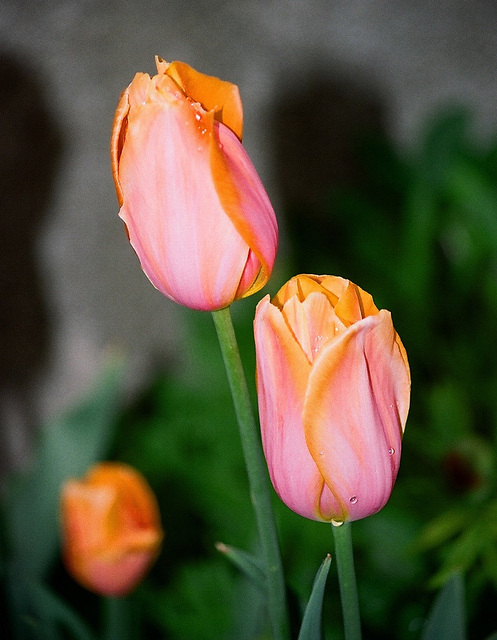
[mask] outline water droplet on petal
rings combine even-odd
[[[319,455],[322,456],[324,455],[324,450],[323,450],[319,452]]]
[[[357,500],[357,495],[356,497],[355,495],[351,497],[349,501],[350,501],[351,504],[356,504],[358,499]]]
[[[201,119],[201,115],[198,113],[195,114],[195,119],[198,121],[202,120]]]
[[[395,449],[392,447],[390,447],[388,451],[389,455],[393,455],[395,453]]]
[[[332,519],[331,522],[332,525],[336,527],[342,526],[344,522],[340,520],[336,520]]]

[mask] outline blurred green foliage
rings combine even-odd
[[[359,151],[364,177],[360,184],[326,190],[326,207],[316,212],[309,208],[289,217],[290,256],[270,284],[271,292],[296,272],[331,273],[349,278],[374,295],[377,306],[389,308],[407,350],[412,372],[412,407],[406,430],[400,475],[389,503],[379,514],[353,524],[356,563],[365,639],[416,640],[437,629],[441,615],[462,610],[461,580],[466,584],[467,639],[482,640],[495,630],[494,608],[497,595],[497,492],[496,487],[497,347],[497,143],[476,144],[470,136],[470,118],[463,110],[446,111],[428,125],[416,148],[400,151],[386,139],[363,140]],[[102,638],[99,599],[73,584],[62,569],[57,553],[57,489],[67,475],[80,475],[96,459],[115,458],[132,464],[146,476],[159,499],[166,535],[162,553],[147,579],[129,599],[129,610],[139,621],[142,638],[169,640],[251,640],[264,638],[264,598],[215,547],[217,541],[256,552],[255,528],[234,411],[212,319],[184,309],[186,337],[179,351],[131,403],[122,400],[122,369],[111,367],[89,399],[43,431],[34,474],[7,487],[3,504],[0,570],[4,587],[1,613],[13,612],[12,630],[16,638]],[[274,498],[293,615],[299,620],[320,563],[333,548],[330,526],[301,519]],[[252,394],[255,402],[252,321],[256,300],[248,298],[233,305],[233,317]],[[323,614],[326,640],[340,640],[342,625],[335,566],[332,558]],[[427,626],[425,622],[438,588],[447,585]],[[43,618],[48,609],[60,623],[54,626]],[[18,616],[24,620],[24,632],[19,631]]]
[[[125,364],[121,355],[112,354],[94,389],[78,404],[39,430],[35,459],[30,470],[11,480],[3,487],[0,534],[2,593],[1,611],[2,615],[2,637],[23,640],[38,638],[45,640],[57,640],[64,637],[63,632],[78,640],[92,640],[92,634],[85,621],[79,618],[66,600],[68,593],[58,581],[51,585],[50,580],[59,552],[59,502],[62,483],[69,477],[81,477],[89,467],[105,456],[116,432],[117,422],[122,406],[122,382]]]
[[[418,637],[409,631],[424,614],[415,602],[426,601],[425,587],[440,587],[455,570],[464,570],[468,586],[470,638],[480,638],[496,625],[486,603],[497,596],[496,440],[497,412],[497,142],[477,144],[471,136],[471,115],[461,108],[442,111],[428,124],[416,147],[400,152],[387,139],[377,137],[361,141],[360,154],[365,177],[359,186],[330,188],[326,212],[307,210],[305,219],[294,215],[290,235],[296,238],[293,270],[332,273],[350,278],[372,294],[378,306],[390,309],[397,329],[407,349],[412,373],[412,403],[406,431],[400,475],[388,507],[375,517],[356,524],[357,544],[362,553],[358,570],[364,562],[363,588],[365,592],[363,607],[370,630],[368,637],[397,638]],[[383,529],[383,550],[374,550]]]

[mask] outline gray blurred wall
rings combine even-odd
[[[138,71],[154,72],[154,55],[185,61],[202,71],[239,84],[245,111],[245,143],[278,211],[282,192],[276,174],[272,121],[283,96],[298,95],[313,74],[360,84],[380,98],[386,130],[400,144],[408,146],[433,108],[450,100],[469,106],[475,115],[475,134],[483,136],[497,130],[497,3],[493,0],[329,0],[245,0],[193,2],[186,0],[129,0],[121,2],[85,0],[3,0],[0,6],[0,67],[13,63],[16,96],[13,127],[22,135],[24,111],[33,130],[26,148],[32,164],[20,158],[20,192],[31,187],[31,200],[5,200],[1,215],[10,222],[5,236],[26,224],[30,231],[24,248],[18,236],[13,251],[4,251],[2,268],[12,298],[4,297],[6,369],[0,394],[3,464],[18,464],[25,460],[32,425],[65,407],[89,385],[104,359],[107,346],[118,344],[129,350],[135,379],[145,376],[152,358],[180,350],[183,342],[181,311],[155,291],[142,274],[122,228],[109,168],[108,149],[113,113],[120,93]],[[37,219],[28,223],[14,211],[16,206],[36,212]],[[30,341],[46,345],[23,358],[19,355]],[[37,275],[25,269],[23,286],[20,265],[31,260]],[[46,178],[44,188],[33,179],[38,167]],[[21,303],[14,300],[19,286],[26,293]],[[327,127],[334,128],[332,109]],[[17,366],[18,376],[8,377]],[[320,118],[328,111],[323,103]]]

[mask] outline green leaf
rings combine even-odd
[[[424,551],[441,545],[454,536],[470,523],[473,514],[468,509],[457,507],[449,511],[445,511],[426,525],[413,545],[416,550]]]
[[[437,597],[423,631],[422,640],[465,640],[466,636],[465,625],[464,594],[464,586],[462,577],[460,573],[455,573],[449,580]]]
[[[321,623],[322,607],[325,585],[331,563],[331,556],[328,554],[317,572],[310,597],[305,611],[299,635],[297,640],[319,640],[322,634],[321,629]]]
[[[121,357],[115,357],[109,363],[90,394],[87,398],[41,430],[34,467],[28,474],[12,483],[8,487],[5,505],[5,518],[9,549],[12,561],[25,576],[40,577],[47,569],[57,549],[59,496],[62,483],[68,478],[81,476],[91,465],[106,455],[109,447],[118,413],[124,361]]]
[[[484,554],[487,546],[495,541],[495,534],[493,526],[497,515],[496,507],[496,503],[487,503],[487,508],[481,512],[479,516],[475,518],[472,524],[467,526],[466,528],[447,549],[441,569],[433,576],[430,582],[431,586],[438,587],[445,583],[448,578],[456,572],[466,570],[475,565],[476,561]]]
[[[177,578],[173,584],[160,592],[156,592],[154,600],[150,605],[156,622],[164,629],[164,637],[180,640],[210,640],[214,638],[225,638],[230,621],[229,614],[234,604],[235,593],[233,587],[233,578],[231,568],[220,557],[214,559],[202,560],[197,558],[191,562],[183,563],[179,569]]]
[[[265,572],[261,562],[254,555],[223,543],[217,543],[216,548],[223,554],[265,593],[267,590],[267,582]]]
[[[25,580],[18,577],[18,581],[23,584],[20,589],[23,595],[25,606],[22,615],[13,621],[15,626],[15,637],[24,638],[39,638],[45,640],[62,640],[69,637],[73,640],[95,640],[95,636],[88,627],[75,612],[75,611],[39,581]]]
[[[497,640],[497,631],[496,631],[486,638],[485,640]]]

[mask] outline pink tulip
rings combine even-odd
[[[163,535],[157,503],[154,495],[142,475],[127,465],[111,462],[98,464],[91,468],[83,480],[70,479],[64,484],[61,496],[61,515],[63,554],[65,565],[72,577],[84,587],[101,595],[120,596],[127,594],[141,581],[158,555]]]
[[[119,214],[125,224],[129,239],[148,278],[167,297],[190,308],[208,310],[224,308],[235,300],[253,294],[264,286],[271,273],[277,249],[278,232],[275,214],[259,177],[241,143],[243,116],[238,89],[235,85],[200,73],[181,62],[168,63],[156,58],[158,74],[151,78],[148,74],[138,73],[121,97],[115,116],[111,145],[113,173],[121,209]]]
[[[379,511],[388,501],[399,469],[402,438],[409,406],[410,376],[406,352],[393,326],[390,313],[375,306],[372,297],[350,281],[334,276],[301,275],[292,278],[271,301],[267,295],[258,305],[254,324],[257,360],[257,383],[263,446],[272,482],[277,493],[290,509],[307,518],[338,523],[363,518]]]

